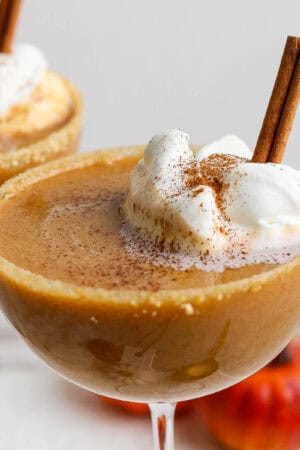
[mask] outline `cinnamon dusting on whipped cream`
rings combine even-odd
[[[300,243],[300,173],[290,167],[271,164],[254,164],[249,161],[251,154],[245,143],[234,136],[226,136],[215,143],[206,146],[194,153],[189,146],[189,137],[180,130],[169,130],[153,138],[145,149],[144,157],[136,166],[131,176],[128,194],[123,204],[124,224],[122,231],[128,250],[151,259],[154,263],[182,268],[194,266],[208,270],[222,270],[226,267],[237,267],[244,264],[266,262],[281,262],[295,254],[294,250]]]

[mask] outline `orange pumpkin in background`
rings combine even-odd
[[[147,404],[124,401],[119,400],[108,397],[102,396],[100,396],[101,400],[108,404],[109,404],[130,413],[140,415],[146,415],[149,413],[149,409]]]
[[[300,343],[292,343],[274,360],[266,367],[247,379],[228,389],[194,401],[194,406],[201,414],[209,430],[220,443],[233,450],[295,450],[300,447]]]
[[[107,397],[101,396],[100,397],[103,401],[127,412],[138,415],[147,415],[150,413],[148,405],[144,403],[139,403],[119,400]],[[192,409],[192,402],[190,401],[178,402],[176,408],[176,413],[180,413],[185,412]]]

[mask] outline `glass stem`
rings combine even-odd
[[[174,450],[174,416],[176,407],[176,403],[150,403],[149,406],[151,413],[152,426],[153,432],[154,446],[154,450]]]

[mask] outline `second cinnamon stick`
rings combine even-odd
[[[6,53],[10,53],[14,36],[17,21],[21,5],[21,0],[1,0],[0,5],[0,52]]]

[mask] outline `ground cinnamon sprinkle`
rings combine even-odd
[[[247,161],[246,159],[232,155],[224,154],[214,154],[199,162],[199,161],[193,159],[184,170],[185,178],[185,184],[188,189],[195,189],[199,186],[199,190],[195,190],[195,192],[203,192],[203,185],[210,187],[217,193],[222,189],[221,175],[224,169],[226,169],[236,164]]]
[[[223,200],[223,192],[229,187],[222,182],[222,172],[230,167],[239,163],[247,161],[247,159],[227,154],[214,154],[199,162],[195,158],[190,162],[184,170],[185,178],[185,185],[187,189],[192,190],[193,198],[204,191],[204,186],[212,188],[215,194],[216,202],[218,208],[223,217],[227,222],[229,219],[226,215]],[[226,235],[226,231],[223,226],[222,232]]]
[[[200,165],[199,162],[194,159],[193,159],[184,170],[185,180],[186,187],[189,189],[195,189],[193,188],[201,187],[201,185],[206,184],[203,179],[200,169]]]

